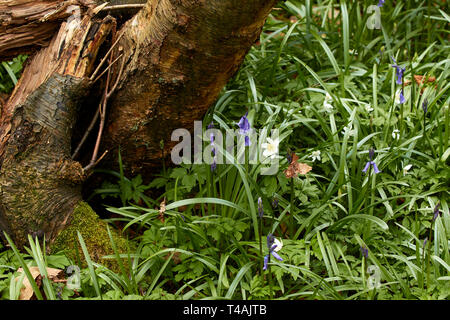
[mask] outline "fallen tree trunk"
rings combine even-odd
[[[80,15],[82,10],[95,3],[89,0],[69,0],[65,1],[57,0],[4,0],[0,2],[0,56],[2,60],[21,54],[35,52],[38,48],[47,46],[50,40],[58,30],[62,20],[66,19],[78,10]]]
[[[200,120],[207,109],[216,99],[220,91],[242,62],[246,53],[259,35],[265,19],[274,4],[275,0],[248,0],[243,3],[237,0],[149,0],[141,11],[123,26],[111,43],[120,38],[110,56],[109,61],[119,61],[110,70],[105,91],[112,87],[116,88],[115,94],[110,97],[108,120],[100,147],[111,151],[120,146],[125,164],[134,173],[147,171],[161,156],[160,143],[161,139],[170,147],[169,141],[172,130],[179,127],[192,128],[194,120]],[[49,245],[56,242],[59,249],[74,241],[72,229],[84,224],[74,213],[89,215],[89,227],[86,236],[91,236],[91,246],[101,255],[108,243],[104,225],[97,221],[82,202],[80,188],[88,173],[79,162],[72,160],[71,139],[76,120],[84,98],[90,91],[98,52],[111,30],[115,30],[115,20],[110,16],[100,19],[94,17],[98,11],[87,3],[88,9],[80,19],[73,15],[60,25],[59,32],[53,36],[47,47],[36,53],[26,67],[14,92],[2,111],[0,122],[0,227],[8,233],[20,247],[24,245],[28,234],[45,237]],[[99,232],[92,229],[93,221],[99,224]],[[112,156],[109,163],[116,164]]]

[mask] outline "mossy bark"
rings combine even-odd
[[[2,150],[2,158],[0,172],[0,219],[1,227],[9,233],[20,247],[24,245],[28,234],[35,234],[41,237],[45,235],[46,239],[53,239],[66,223],[76,203],[81,200],[80,189],[84,174],[80,164],[70,159],[70,143],[71,131],[79,104],[78,97],[82,97],[87,85],[85,81],[72,77],[55,74],[51,77],[29,96],[24,104],[16,108],[11,120],[11,133]]]
[[[81,200],[81,186],[86,176],[81,164],[71,159],[71,137],[79,109],[92,84],[87,76],[91,73],[98,50],[113,26],[112,17],[94,20],[86,16],[71,23],[63,23],[59,32],[54,37],[47,48],[35,55],[27,66],[19,83],[1,114],[0,123],[0,228],[8,233],[18,247],[23,247],[27,242],[27,235],[31,234],[47,240],[47,244],[51,245],[60,231],[71,222],[73,210]],[[91,30],[95,30],[94,34],[88,38]]]
[[[76,263],[79,258],[83,265],[85,263],[84,256],[79,243],[78,236],[78,231],[82,235],[91,259],[109,268],[116,269],[119,268],[115,259],[104,259],[103,257],[107,255],[113,255],[114,253],[108,233],[106,222],[100,220],[98,216],[87,203],[80,201],[74,207],[70,223],[58,234],[51,248],[51,252],[54,253],[63,250],[70,259]],[[111,233],[115,244],[119,252],[126,253],[128,249],[129,243],[115,230],[110,228]]]

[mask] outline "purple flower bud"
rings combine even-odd
[[[268,255],[265,255],[264,258],[264,265],[263,270],[265,271],[267,269],[269,257],[269,253]]]
[[[402,87],[400,94],[400,104],[406,103],[405,102],[406,100],[403,93],[403,89]]]
[[[366,247],[362,246],[363,247],[360,247],[361,252],[363,256],[367,259],[368,257],[368,249]]]
[[[396,83],[400,85],[403,83],[402,78],[403,78],[403,74],[405,70],[405,68],[401,68],[401,67],[397,65],[396,60],[392,57],[393,62],[396,64],[390,65],[396,69],[396,76],[397,78]]]
[[[428,241],[428,237],[427,236],[424,240],[423,245],[423,247],[425,247]]]
[[[258,200],[258,213],[260,218],[262,218],[264,214],[263,206],[261,197],[259,197]]]
[[[278,199],[274,198],[272,202],[272,206],[273,208],[277,208],[278,206],[278,202],[279,204]]]
[[[435,207],[433,211],[434,215],[433,217],[433,221],[435,221],[439,215],[440,212],[439,207],[440,207],[440,203],[438,202]]]
[[[247,118],[248,112],[240,119],[240,120],[238,124],[240,130],[239,133],[242,134],[247,134],[250,130],[250,124]]]
[[[385,1],[386,0],[379,0],[379,2],[377,6],[380,7],[382,7],[384,5]]]
[[[245,146],[247,147],[251,145],[251,143],[249,137],[250,136],[245,136]]]
[[[250,142],[249,136],[247,135],[250,131],[250,124],[247,118],[248,112],[240,119],[240,120],[238,124],[239,128],[239,132],[241,135],[245,135],[245,146],[250,146],[251,143]]]
[[[369,157],[370,161],[372,161],[375,153],[375,150],[372,148],[370,148],[369,151]]]
[[[213,162],[211,165],[211,171],[215,171],[217,167],[216,160],[216,151],[214,147],[214,143],[215,137],[213,133],[211,131],[210,136],[210,144],[212,147],[211,151],[213,156]],[[209,129],[213,129],[214,127],[214,125],[212,121],[208,126],[207,128]]]
[[[425,98],[422,105],[422,109],[423,109],[425,115],[427,112],[428,102],[427,98]]]
[[[288,152],[286,156],[287,159],[289,164],[290,164],[292,160],[292,156],[290,152]]]
[[[274,238],[273,234],[269,233],[267,237],[267,246],[270,250],[271,249],[274,243],[275,237]]]

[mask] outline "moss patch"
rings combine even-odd
[[[78,240],[77,231],[80,232],[86,244],[90,256],[93,261],[101,264],[118,272],[118,265],[115,259],[103,259],[102,257],[106,255],[112,255],[114,253],[107,229],[107,224],[101,220],[88,204],[84,202],[79,202],[74,209],[70,225],[63,230],[57,237],[51,247],[53,253],[63,250],[69,258],[76,262],[80,259],[83,266],[87,266]],[[119,253],[127,253],[127,240],[122,237],[112,228],[110,228],[113,238]]]

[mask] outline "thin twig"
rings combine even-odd
[[[100,122],[96,141],[91,159],[88,165],[84,169],[85,173],[94,167],[101,161],[108,151],[105,151],[101,157],[97,158],[103,131],[104,130],[106,110],[107,106],[108,100],[112,94],[115,90],[119,82],[123,72],[125,63],[125,59],[122,53],[115,59],[113,59],[113,55],[110,55],[114,46],[117,44],[122,34],[116,39],[116,40],[95,71],[91,77],[91,82],[94,78],[99,69],[102,63],[109,57],[109,66],[102,73],[100,77],[107,71],[107,75],[106,82],[101,104],[99,105],[99,109],[91,123],[90,128],[95,122],[100,114]],[[122,57],[122,62],[116,79],[111,89],[109,89],[111,81],[111,66]],[[113,30],[113,40],[115,37],[115,27]]]
[[[95,77],[98,72],[103,64],[107,59],[109,55],[110,55],[112,51],[119,41],[124,33],[122,32],[118,37],[116,41],[113,44],[106,54],[102,59],[100,63],[97,67],[93,74],[91,75],[90,80],[92,81]]]
[[[98,115],[102,114],[102,104],[99,104],[99,109],[96,113],[88,128],[80,141],[71,158],[73,159],[77,156],[79,151],[89,135],[98,119]],[[123,71],[124,67],[125,59],[122,59],[122,63],[120,71],[118,76],[116,82],[113,87],[107,95],[108,100],[112,93],[116,88]],[[97,78],[93,83],[94,83],[104,75],[111,67],[114,64],[124,55],[122,54],[110,64]]]
[[[77,156],[79,151],[89,135],[98,119],[98,117],[100,113],[101,112],[97,111],[88,128],[80,141],[71,158],[73,159]]]
[[[93,163],[91,163],[87,166],[83,168],[84,172],[87,172],[94,167],[105,157],[108,152],[108,150],[106,150],[98,160],[97,160]]]
[[[106,84],[101,107],[100,116],[100,122],[99,129],[96,142],[92,156],[90,163],[88,166],[93,166],[96,161],[101,139],[104,126],[106,109],[108,94],[108,86],[109,86],[111,70],[109,70],[107,75]]]
[[[117,77],[115,82],[113,86],[107,95],[107,99],[109,99],[111,95],[115,90],[116,89],[122,75],[124,68],[125,60],[124,56],[122,59],[122,63]]]
[[[114,64],[121,58],[123,54],[121,54],[109,65],[108,66],[103,72],[102,70],[102,73],[91,83],[94,83],[98,81]]]

